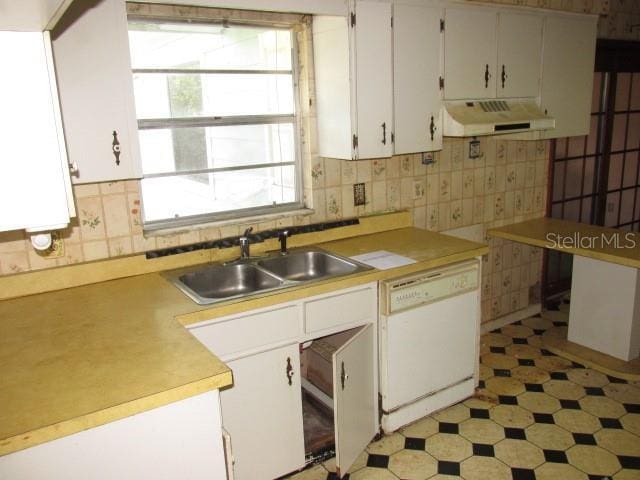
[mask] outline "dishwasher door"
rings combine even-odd
[[[425,303],[417,302],[416,306],[381,316],[380,333],[380,383],[383,411],[389,412],[428,396],[473,377],[478,353],[479,305],[478,271],[477,263],[471,268],[459,269],[454,272],[445,272],[441,275],[427,274],[422,280],[408,285],[401,280],[390,282],[386,287],[388,296],[394,287],[401,287],[403,291],[401,300],[407,298],[415,300],[420,297],[430,300]],[[443,282],[450,286],[444,289]]]

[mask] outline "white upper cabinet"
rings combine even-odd
[[[64,228],[75,213],[65,150],[48,33],[36,32],[0,32],[0,63],[3,73],[0,77],[0,103],[2,110],[0,117],[0,130],[2,138],[2,173],[0,181],[0,231],[24,229],[32,231],[43,231]]]
[[[391,134],[393,126],[392,89],[392,60],[391,4],[382,2],[370,2],[360,1],[355,3],[355,54],[357,133],[358,137],[357,146],[358,158],[389,157],[393,152]]]
[[[498,49],[497,78],[497,98],[538,97],[540,84],[543,16],[506,12],[499,12],[498,17]]]
[[[358,1],[352,3],[349,17],[314,16],[313,32],[319,155],[326,157],[348,159],[389,157],[393,151],[391,136],[393,126],[392,87],[392,64],[391,3]]]
[[[77,169],[72,178],[74,183],[86,183],[136,178],[141,176],[139,147],[128,39],[125,1],[119,0],[103,0],[88,7],[82,2],[75,2],[69,9],[54,32],[53,46],[64,127],[69,160]]]
[[[443,14],[443,9],[420,5],[395,3],[393,9],[393,60],[394,154],[400,154],[438,150],[442,148],[442,115],[441,111],[442,97],[438,81],[441,75],[442,37],[440,26]]]
[[[496,23],[498,18],[494,9],[458,8],[447,8],[445,12],[444,95],[446,99],[468,99],[491,98],[495,97],[496,91],[497,37]]]
[[[535,97],[539,95],[543,17],[533,14],[516,13],[509,11],[497,11],[493,9],[459,8],[447,8],[445,16],[445,99],[469,99]]]
[[[597,26],[597,16],[583,16],[556,15],[546,17],[544,33],[541,97],[541,108],[556,120],[556,129],[542,132],[542,138],[556,138],[588,134],[590,126],[590,119]]]

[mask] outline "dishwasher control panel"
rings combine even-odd
[[[441,300],[456,295],[475,290],[479,287],[479,274],[477,263],[473,263],[464,267],[427,272],[402,279],[393,280],[385,283],[386,293],[386,315],[396,312]]]

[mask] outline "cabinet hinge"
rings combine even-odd
[[[443,77],[439,77],[439,88],[440,90],[444,89],[444,79]]]
[[[352,12],[350,15],[350,19],[351,27],[354,27],[356,24],[356,16],[355,12]]]
[[[353,149],[355,150],[358,146],[358,136],[354,134],[353,135],[352,139]]]
[[[445,21],[444,19],[440,19],[440,32],[444,32],[445,28]]]

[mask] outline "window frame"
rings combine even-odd
[[[247,26],[289,31],[291,35],[291,70],[190,69],[186,68],[131,68],[131,76],[137,73],[192,74],[284,74],[292,76],[294,110],[293,114],[272,114],[166,118],[136,119],[138,130],[163,129],[244,125],[267,125],[283,123],[293,123],[294,162],[263,163],[233,167],[222,167],[146,174],[142,174],[141,183],[147,178],[177,177],[198,174],[237,171],[260,168],[294,166],[295,201],[273,205],[268,205],[146,221],[144,214],[144,197],[141,193],[141,213],[144,233],[205,224],[242,222],[259,216],[297,214],[305,208],[304,199],[302,140],[302,121],[298,32],[304,27],[305,16],[297,14],[275,14],[270,12],[242,11],[212,8],[191,7],[181,8],[179,14],[169,6],[148,4],[142,13],[139,4],[128,3],[127,21],[146,23],[193,23],[230,26]]]

